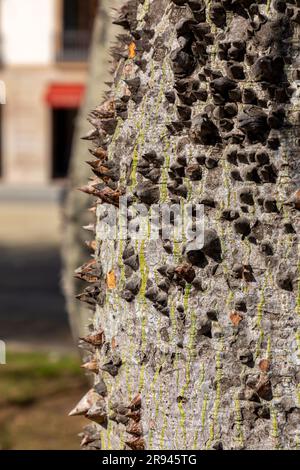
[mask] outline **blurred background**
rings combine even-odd
[[[97,0],[0,0],[0,79],[6,90],[6,103],[0,104],[0,339],[6,343],[7,365],[0,365],[0,449],[78,449],[79,443],[78,434],[86,423],[82,418],[68,418],[67,414],[87,390],[88,383],[82,372],[75,339],[82,331],[82,326],[89,314],[73,297],[81,288],[74,280],[73,271],[83,260],[85,253],[83,243],[88,236],[79,229],[87,217],[85,210],[89,203],[88,198],[74,189],[87,179],[88,145],[79,139],[90,127],[86,121],[87,111],[100,102],[104,81],[108,76],[108,43],[114,32],[108,10],[117,0],[102,0],[99,7]],[[73,338],[69,324],[68,313],[71,320]],[[63,294],[63,284],[67,295],[67,302]]]

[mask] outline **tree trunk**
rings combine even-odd
[[[82,228],[93,222],[93,215],[87,211],[91,204],[87,197],[77,190],[88,179],[90,171],[85,162],[87,153],[86,140],[81,139],[88,134],[90,125],[87,120],[87,115],[107,88],[106,81],[110,80],[110,55],[109,48],[116,35],[119,28],[112,24],[113,9],[120,5],[119,0],[99,0],[99,5],[94,24],[94,28],[90,54],[88,81],[86,85],[86,94],[84,103],[81,109],[77,120],[70,166],[68,191],[64,208],[65,212],[64,244],[62,252],[64,263],[63,279],[64,289],[73,336],[77,339],[79,335],[83,335],[86,330],[88,320],[91,315],[89,308],[74,297],[83,290],[83,282],[73,277],[75,269],[85,261],[89,255],[90,251],[84,241],[90,238]]]
[[[85,293],[85,300],[96,303],[93,325],[83,344],[90,352],[90,362],[85,366],[95,372],[95,386],[70,414],[83,414],[96,424],[85,429],[83,444],[91,448],[114,449],[293,449],[299,447],[300,387],[300,293],[297,231],[300,205],[298,144],[299,100],[296,90],[298,75],[300,2],[226,0],[221,2],[198,0],[133,0],[122,11],[120,21],[128,30],[113,52],[119,60],[110,97],[95,113],[95,172],[98,177],[82,190],[97,197],[97,218],[95,264],[81,268],[81,276],[92,283]],[[204,247],[195,249],[189,240],[119,240],[104,240],[101,231],[104,215],[103,202],[118,206],[118,197],[125,192],[131,205],[138,201],[150,206],[157,203],[203,204],[205,217]]]

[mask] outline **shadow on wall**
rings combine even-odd
[[[60,289],[60,281],[61,265],[59,248],[55,246],[45,246],[39,247],[35,246],[9,247],[0,245],[0,307],[1,311],[0,322],[1,339],[7,341],[28,342],[46,345],[50,343],[59,344],[66,346],[73,346],[69,328],[64,299]]]
[[[75,350],[75,346],[72,340],[65,306],[65,302],[61,289],[61,268],[60,241],[62,226],[61,203],[61,192],[57,193],[31,189],[15,194],[16,200],[11,197],[13,190],[0,187],[0,333],[0,339],[6,342],[13,342],[40,345],[47,347],[51,344]]]

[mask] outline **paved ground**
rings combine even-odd
[[[61,268],[59,248],[60,238],[61,216],[59,204],[54,201],[37,201],[7,202],[0,199],[0,338],[6,341],[41,345],[56,344],[67,347],[73,347],[64,306],[64,301],[60,286],[60,276]]]
[[[19,203],[22,201],[35,203],[42,202],[44,203],[57,202],[61,201],[64,197],[65,189],[63,183],[62,185],[40,186],[36,186],[12,185],[8,185],[0,184],[0,202],[11,202],[13,201]]]
[[[0,335],[3,340],[10,342],[28,343],[43,346],[54,344],[65,346],[72,346],[63,297],[60,290],[60,263],[59,252],[55,246],[36,247],[32,246],[20,247],[15,247],[0,245]]]

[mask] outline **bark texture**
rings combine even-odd
[[[83,414],[96,423],[86,428],[82,443],[89,448],[118,449],[294,449],[299,447],[300,391],[300,299],[298,239],[300,199],[299,182],[299,99],[296,91],[299,74],[299,42],[300,2],[233,0],[217,1],[187,0],[131,0],[122,11],[120,21],[127,30],[113,54],[119,59],[109,100],[95,110],[95,161],[92,165],[98,178],[82,189],[98,198],[95,259],[81,268],[81,276],[91,282],[84,299],[96,304],[90,335],[81,342],[91,353],[87,367],[95,372],[95,386],[72,413]],[[100,235],[104,201],[117,205],[119,195],[125,193],[134,201],[152,204],[157,202],[202,203],[205,207],[205,242],[202,250],[192,250],[189,244],[171,239],[167,242],[102,241]]]
[[[90,126],[86,118],[88,114],[107,88],[105,82],[111,79],[110,68],[110,46],[115,39],[119,28],[112,24],[114,13],[113,9],[120,6],[120,0],[99,0],[99,5],[94,24],[94,28],[89,61],[89,68],[88,81],[86,85],[86,94],[84,103],[81,109],[77,120],[71,159],[69,175],[69,185],[64,208],[65,217],[64,242],[62,253],[64,263],[63,278],[64,291],[67,304],[67,309],[74,338],[85,333],[88,321],[91,315],[90,310],[85,304],[78,302],[75,296],[81,294],[84,284],[74,276],[75,269],[85,261],[89,255],[90,249],[84,242],[92,237],[81,228],[94,222],[94,216],[88,212],[92,201],[76,189],[88,180],[90,173],[89,167],[85,163],[87,151],[86,140],[82,140],[83,135],[89,137],[88,133]]]

